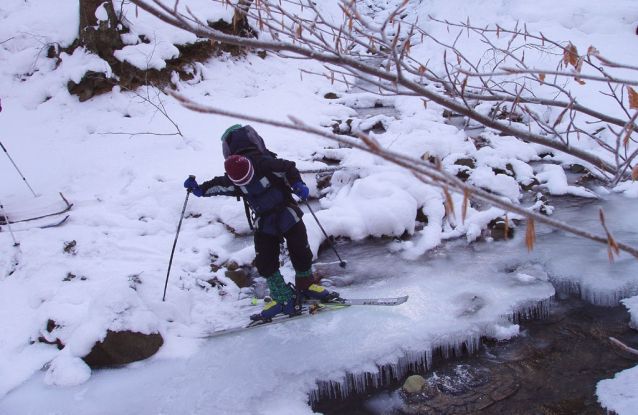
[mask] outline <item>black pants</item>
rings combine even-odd
[[[256,254],[256,265],[260,276],[265,277],[269,277],[279,269],[280,240],[279,236],[267,234],[259,231],[255,231],[254,239]],[[287,232],[282,235],[286,241],[292,264],[295,270],[301,272],[311,269],[312,263],[312,252],[309,247],[307,236],[306,228],[302,220],[291,227]]]

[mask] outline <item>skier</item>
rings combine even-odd
[[[303,213],[292,196],[293,191],[302,201],[306,201],[310,193],[293,161],[273,157],[265,148],[262,143],[263,151],[255,147],[242,148],[239,154],[229,155],[224,164],[226,174],[199,184],[192,178],[186,180],[183,185],[197,197],[224,196],[242,196],[255,214],[255,227],[254,240],[256,255],[256,265],[260,276],[266,278],[272,299],[262,312],[251,316],[251,320],[268,320],[280,313],[294,315],[299,313],[303,296],[324,301],[340,297],[338,293],[330,292],[318,284],[312,272],[312,253],[309,247],[306,228],[301,218]],[[279,243],[283,237],[286,241],[292,264],[296,272],[294,288],[286,284],[279,270]],[[246,128],[253,131],[249,126],[236,125],[229,128],[222,136],[222,142],[230,141],[234,134],[237,142],[246,135]]]

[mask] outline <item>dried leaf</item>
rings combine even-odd
[[[563,59],[564,65],[567,66],[570,64],[575,67],[577,63],[579,56],[577,50],[577,48],[570,42],[564,50],[564,54]]]
[[[599,52],[595,47],[591,46],[588,49],[587,55],[591,55],[598,56],[599,54]]]
[[[535,227],[534,220],[532,219],[528,219],[527,221],[526,236],[526,245],[530,253],[533,249],[533,246],[536,239]]]
[[[581,85],[585,85],[586,83],[586,82],[577,77],[575,77],[574,80]]]
[[[505,241],[508,241],[509,227],[509,222],[507,212],[505,215]]]
[[[427,101],[424,99],[422,99],[423,103],[425,109],[427,109]]]
[[[633,131],[632,130],[628,130],[625,135],[625,137],[623,141],[623,145],[626,147],[628,147],[631,136]]]
[[[629,100],[630,109],[638,109],[638,94],[633,88],[629,87],[627,87]]]
[[[302,33],[302,27],[303,26],[299,25],[296,32],[297,37],[301,37]]]
[[[553,126],[553,128],[554,128],[562,122],[564,116],[568,110],[570,108],[565,108],[567,109],[563,110],[557,119]]]
[[[455,211],[453,202],[451,197],[449,193],[446,188],[442,188],[444,192],[446,201],[445,206],[446,210],[446,214],[448,218],[451,216],[455,219]]]
[[[635,181],[638,176],[638,165],[636,165],[632,170],[632,180]]]
[[[466,217],[468,206],[469,197],[469,193],[467,189],[464,189],[464,197],[462,211],[462,223],[464,224]]]
[[[601,207],[600,211],[600,217],[601,223],[606,233],[608,241],[608,253],[611,264],[614,262],[614,254],[619,255],[620,250],[617,243],[609,231],[605,223],[605,219],[604,214]]]
[[[585,59],[585,56],[580,56],[582,57],[579,57],[575,66],[576,71],[580,73],[582,69],[582,66]]]
[[[430,156],[430,151],[426,151],[425,155],[424,153],[422,157],[423,160],[427,160]]]
[[[543,81],[544,82],[546,78],[546,74],[542,73],[541,74],[540,72],[539,77],[541,81],[541,85]]]
[[[497,33],[496,31],[497,38],[500,38],[500,26],[497,25]]]

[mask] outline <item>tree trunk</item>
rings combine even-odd
[[[239,0],[235,12],[233,20],[233,34],[237,36],[244,37],[257,37],[256,32],[252,29],[248,23],[247,16],[248,11],[253,3],[253,0]]]
[[[80,0],[79,5],[80,22],[78,35],[79,45],[97,54],[108,62],[113,60],[113,51],[119,49],[123,46],[120,37],[120,31],[118,31],[119,22],[115,12],[112,0]],[[108,15],[108,21],[98,21],[95,15],[97,9],[103,3]]]

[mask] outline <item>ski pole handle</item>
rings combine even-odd
[[[189,180],[196,180],[196,176],[194,175],[189,175]],[[187,193],[191,193],[192,192],[192,188],[187,188]]]

